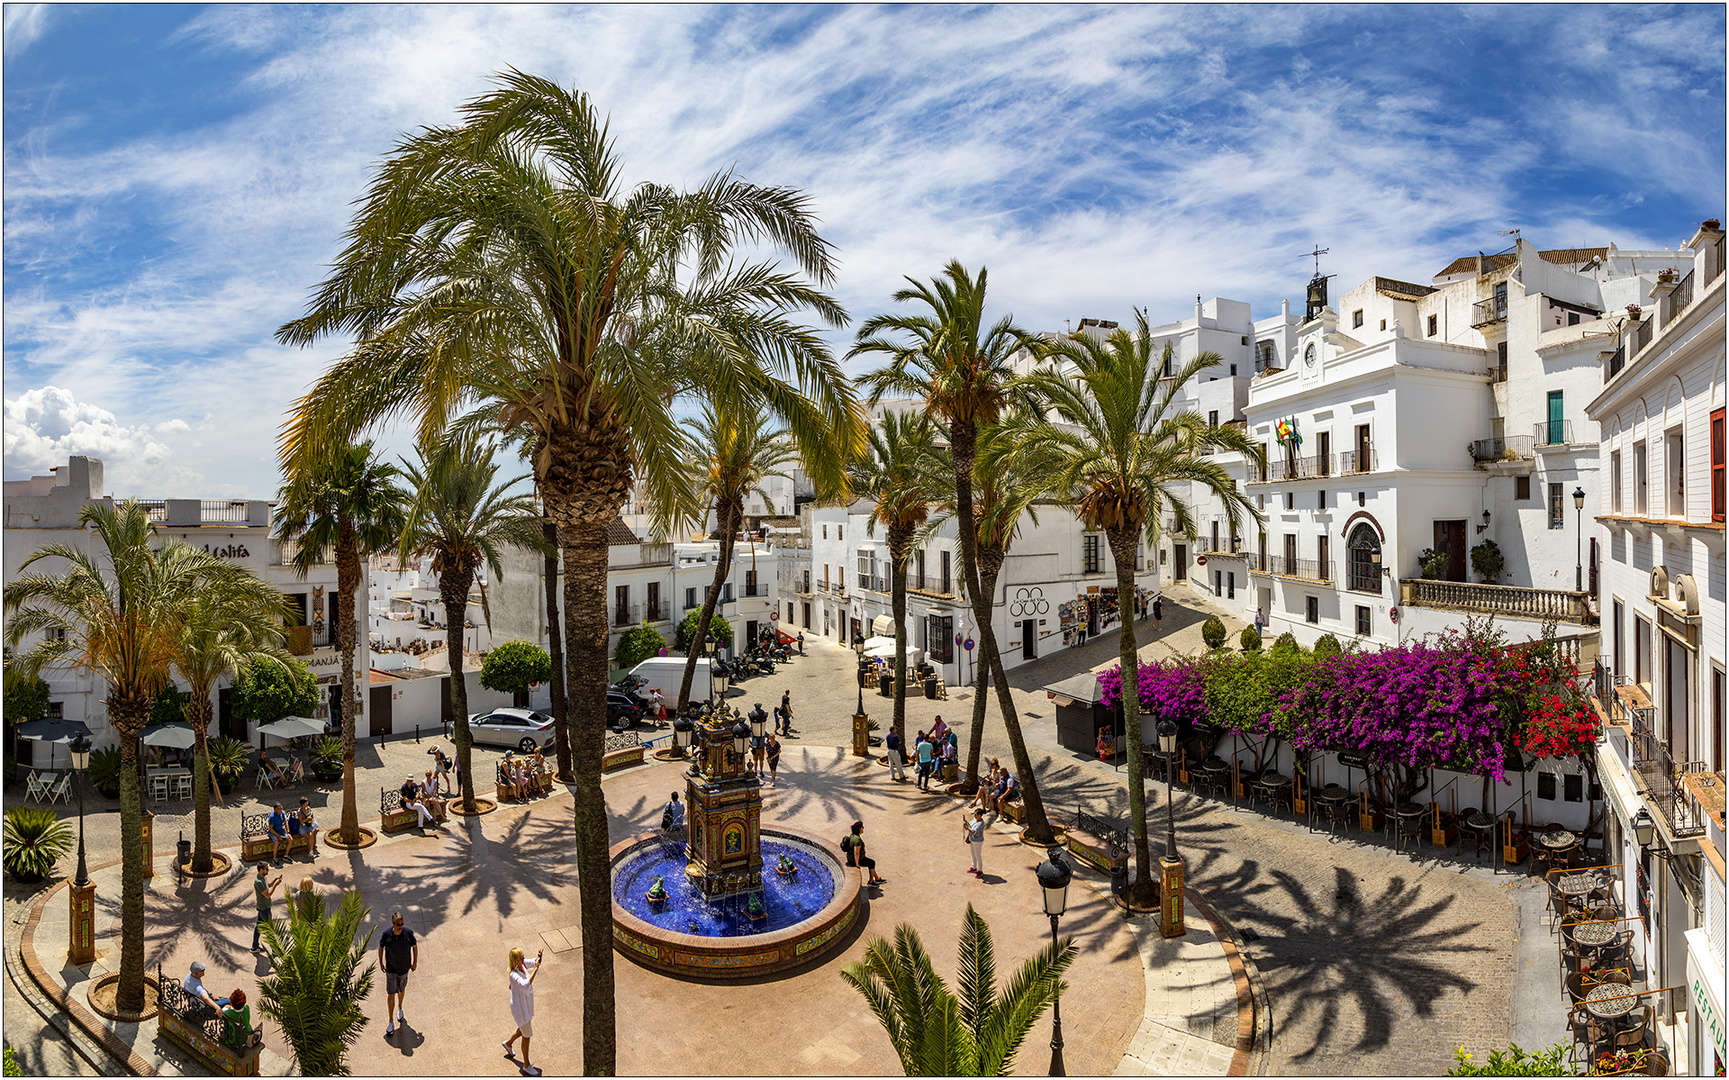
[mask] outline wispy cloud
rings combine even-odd
[[[1496,231],[1516,226],[1542,244],[1675,242],[1695,220],[1723,212],[1723,9],[1694,7],[563,7],[222,7],[154,32],[203,92],[193,101],[157,70],[131,123],[104,128],[100,103],[127,79],[79,49],[110,31],[84,9],[55,9],[54,19],[8,6],[5,343],[8,387],[59,388],[129,431],[147,431],[178,465],[256,495],[275,488],[271,439],[284,408],[342,345],[286,351],[271,339],[325,271],[370,169],[407,130],[445,122],[502,67],[513,66],[585,88],[609,114],[629,179],[693,185],[718,168],[808,191],[844,266],[835,291],[855,315],[880,309],[902,275],[929,276],[949,257],[989,267],[996,302],[1036,329],[1082,315],[1119,317],[1144,304],[1158,321],[1186,313],[1196,292],[1245,298],[1269,314],[1307,278],[1298,253],[1317,241],[1333,250],[1327,270],[1350,282],[1377,272],[1421,281],[1457,255],[1498,245]],[[193,431],[155,432],[179,416]]]

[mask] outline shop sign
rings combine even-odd
[[[1702,978],[1698,974],[1694,974],[1690,981],[1693,1001],[1696,1008],[1700,1024],[1715,1047],[1717,1056],[1720,1060],[1729,1058],[1729,1052],[1726,1052],[1726,1038],[1723,1018],[1712,998]]]

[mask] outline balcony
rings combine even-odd
[[[1618,347],[1610,357],[1605,372],[1604,383],[1610,382],[1625,367],[1626,355],[1624,347]]]
[[[1332,455],[1313,455],[1309,456],[1272,458],[1250,483],[1270,483],[1319,478],[1335,475],[1339,468],[1338,460]],[[1340,460],[1347,455],[1338,455]]]
[[[1707,772],[1707,765],[1701,761],[1677,762],[1671,757],[1668,744],[1657,736],[1647,724],[1636,723],[1632,732],[1633,770],[1649,803],[1661,813],[1670,834],[1677,838],[1699,836],[1705,831],[1705,820],[1698,805],[1685,789],[1683,777]]]
[[[1339,455],[1340,474],[1366,473],[1378,470],[1378,452],[1372,448],[1346,452]]]
[[[615,605],[613,624],[616,627],[631,626],[636,625],[640,617],[641,605]]]
[[[1423,579],[1401,580],[1402,601],[1405,605],[1466,611],[1539,621],[1553,620],[1585,624],[1591,619],[1586,602],[1590,594],[1581,592]]]
[[[1474,303],[1472,308],[1471,327],[1475,329],[1495,324],[1506,320],[1509,311],[1506,296],[1498,296]]]
[[[1478,465],[1497,462],[1512,462],[1534,459],[1534,438],[1529,436],[1511,436],[1476,440],[1470,444],[1470,453]]]
[[[746,598],[759,598],[768,596],[768,589],[766,583],[759,583],[755,584],[746,584],[741,595]]]
[[[670,620],[670,612],[665,605],[655,602],[644,605],[643,617],[645,622],[653,623]]]
[[[1544,447],[1570,444],[1572,440],[1571,424],[1570,420],[1539,422],[1534,427],[1535,446]]]
[[[1255,572],[1316,582],[1332,582],[1334,578],[1333,562],[1305,559],[1295,559],[1277,555],[1267,555],[1263,553],[1258,557],[1249,557],[1251,572]]]

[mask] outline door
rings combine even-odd
[[[450,675],[441,676],[439,695],[441,727],[446,731],[451,731],[454,720],[454,715],[452,711],[450,695]],[[526,700],[520,702],[519,707],[526,707]]]
[[[1187,579],[1187,554],[1186,545],[1176,544],[1173,548],[1173,558],[1175,565],[1175,581],[1184,583]]]
[[[1541,442],[1545,445],[1557,444],[1564,441],[1563,408],[1563,392],[1558,390],[1547,392],[1547,421],[1545,437]]]
[[[1356,454],[1355,471],[1360,472],[1370,471],[1370,425],[1365,424],[1356,426]]]
[[[221,688],[218,692],[218,729],[221,735],[244,742],[248,741],[246,737],[245,726],[234,719],[232,708],[232,688]]]
[[[745,647],[746,651],[753,649],[759,644],[758,633],[758,629],[759,625],[758,621],[752,620],[746,622]]]
[[[391,689],[389,684],[370,688],[369,733],[370,737],[379,737],[391,734],[392,702]]]
[[[1447,558],[1446,581],[1466,581],[1466,545],[1465,536],[1466,522],[1462,520],[1434,521],[1434,550],[1445,554]]]
[[[1219,570],[1214,570],[1214,576],[1213,591],[1215,596],[1223,596],[1223,572]]]
[[[1316,476],[1326,476],[1330,474],[1330,432],[1322,431],[1317,434],[1316,455]]]
[[[1689,760],[1688,705],[1688,650],[1665,632],[1662,636],[1665,655],[1665,683],[1663,700],[1665,739],[1675,760],[1682,762]]]
[[[1035,659],[1037,655],[1037,647],[1038,619],[1027,619],[1022,621],[1022,655],[1025,660]]]
[[[1284,558],[1283,573],[1287,575],[1295,575],[1297,570],[1298,550],[1298,540],[1295,534],[1285,534],[1284,539]]]
[[[1235,591],[1235,577],[1234,572],[1229,572],[1226,576],[1227,599],[1234,599]]]
[[[807,602],[801,604],[802,623],[802,627],[807,630],[811,628],[811,613],[810,604]]]

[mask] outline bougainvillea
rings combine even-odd
[[[1141,664],[1137,674],[1138,696],[1143,711],[1159,719],[1170,718],[1184,728],[1206,720],[1203,668],[1201,664],[1174,660],[1167,662]],[[1122,699],[1122,680],[1120,667],[1114,667],[1099,674],[1099,684],[1102,703],[1109,709],[1117,709]]]
[[[1539,698],[1537,710],[1530,715],[1522,748],[1527,758],[1576,756],[1586,752],[1595,744],[1602,731],[1599,715],[1589,702],[1580,698],[1569,699],[1557,694],[1546,694]]]

